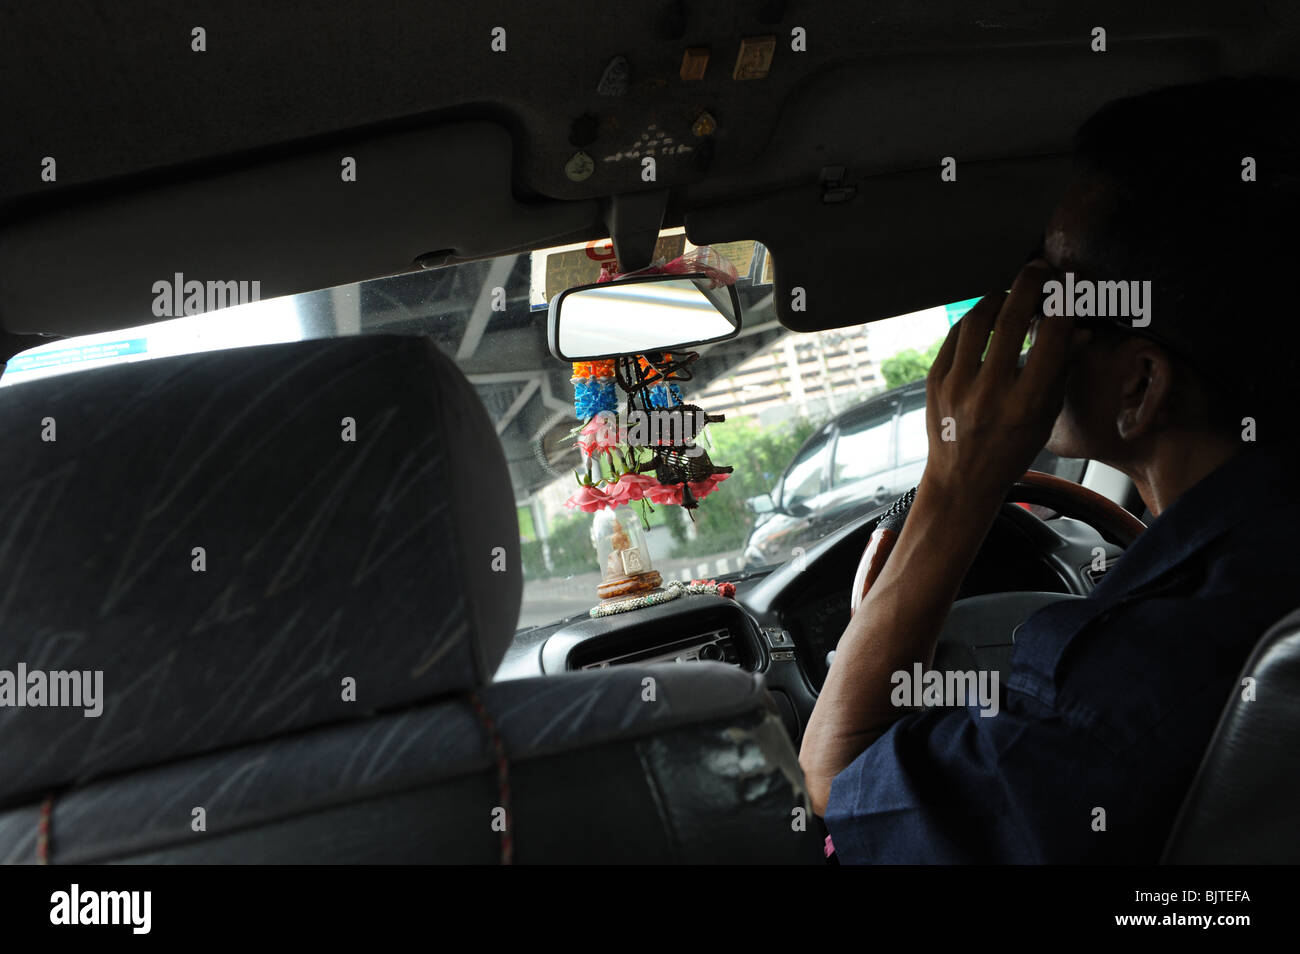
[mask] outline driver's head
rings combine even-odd
[[[1231,451],[1249,446],[1250,418],[1256,443],[1294,451],[1298,431],[1288,399],[1300,385],[1300,313],[1300,125],[1300,85],[1284,79],[1225,79],[1166,89],[1109,103],[1081,126],[1076,139],[1076,175],[1046,226],[1044,255],[1053,268],[1093,282],[1119,281],[1149,292],[1127,318],[1078,320],[1064,406],[1047,447],[1058,455],[1099,459],[1127,470],[1174,443],[1210,442]]]

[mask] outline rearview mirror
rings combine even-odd
[[[739,334],[741,322],[739,296],[733,286],[718,284],[710,276],[700,273],[685,275],[650,275],[575,287],[559,293],[550,301],[548,332],[550,350],[555,357],[568,362],[607,359],[618,355],[677,350],[727,339]]]

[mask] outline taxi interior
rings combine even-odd
[[[795,751],[847,612],[854,569],[883,508],[812,545],[799,561],[737,577],[735,599],[694,595],[634,613],[519,627],[520,543],[507,462],[523,458],[565,369],[515,409],[520,427],[497,428],[480,386],[493,365],[459,362],[417,335],[377,334],[208,351],[34,381],[0,390],[0,664],[104,672],[103,716],[54,709],[0,710],[0,859],[9,862],[664,862],[822,863],[825,830],[810,812]],[[1249,71],[1296,72],[1300,9],[1281,1],[1157,3],[887,2],[840,5],[761,0],[613,5],[244,2],[195,7],[54,0],[0,11],[0,110],[11,134],[0,148],[0,330],[5,358],[42,343],[148,322],[155,282],[177,275],[258,280],[263,300],[405,274],[424,276],[525,251],[609,237],[625,272],[647,265],[661,233],[681,227],[696,246],[756,239],[774,256],[773,333],[845,327],[965,299],[1008,282],[1069,177],[1072,132],[1102,102],[1160,86]],[[1015,625],[1045,601],[1088,594],[1095,546],[1116,559],[1135,533],[1133,487],[1115,472],[1089,464],[1079,494],[1055,500],[1057,521],[1008,505],[965,583],[944,638],[954,666],[1005,662]],[[1229,709],[1168,844],[1169,861],[1267,860],[1283,819],[1248,812],[1263,725],[1297,722],[1263,703],[1250,714]],[[1257,672],[1294,686],[1295,627],[1262,648]],[[646,663],[725,631],[730,660],[666,666]],[[505,330],[544,347],[545,319],[527,311],[502,318]],[[341,420],[353,419],[359,439],[339,442]],[[190,554],[201,542],[208,566],[196,574]]]

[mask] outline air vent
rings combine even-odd
[[[623,665],[714,660],[756,672],[762,657],[755,623],[736,602],[712,595],[684,596],[658,606],[609,617],[576,620],[561,627],[546,640],[541,649],[542,670],[548,674]]]
[[[639,663],[717,661],[741,666],[742,661],[734,640],[728,630],[724,628],[666,645],[661,644],[614,656],[593,660],[580,665],[582,670],[602,669],[616,665]]]
[[[1100,570],[1094,569],[1091,564],[1084,567],[1083,572],[1086,577],[1094,588],[1098,585],[1101,580],[1111,569],[1118,561],[1120,557],[1110,557],[1104,561],[1103,566]]]

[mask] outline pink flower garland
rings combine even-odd
[[[591,512],[601,509],[623,506],[644,498],[657,505],[681,505],[683,497],[682,485],[664,485],[654,478],[643,474],[626,473],[603,488],[593,485],[583,485],[564,503],[567,508]],[[720,483],[731,475],[721,472],[689,485],[695,500],[702,500],[715,490]]]
[[[691,482],[689,485],[692,493],[697,500],[703,500],[709,493],[713,492],[721,482],[729,477],[730,473],[718,473],[710,476],[699,482]]]
[[[598,487],[591,485],[581,485],[577,491],[565,502],[565,506],[571,509],[578,509],[590,513],[609,506],[608,496]]]
[[[577,439],[577,445],[584,455],[588,458],[617,449],[620,443],[618,421],[614,413],[609,411],[602,411],[594,416],[580,432]]]

